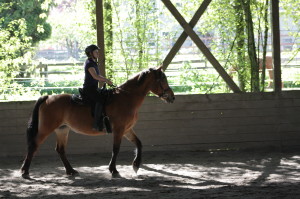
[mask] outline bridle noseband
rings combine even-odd
[[[157,96],[161,97],[159,98],[167,98],[168,96],[167,92],[171,90],[171,88],[170,87],[166,88],[163,87],[162,83],[164,78],[166,78],[165,75],[161,75],[161,77],[157,79],[157,82],[159,82],[159,85],[163,92]]]

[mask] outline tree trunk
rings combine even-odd
[[[105,50],[106,56],[105,54],[106,62],[106,75],[108,78],[112,78],[113,59],[113,35],[112,16],[112,9],[111,0],[105,0],[104,3],[104,25],[105,43]]]
[[[141,0],[135,0],[136,8],[135,10],[136,14],[136,20],[135,25],[137,37],[137,43],[138,61],[138,68],[140,71],[143,67],[143,55],[144,51],[143,46],[142,32],[141,15],[140,11],[141,9],[140,3],[139,1]]]
[[[244,52],[245,38],[245,34],[244,30],[245,26],[244,24],[243,9],[240,0],[235,0],[235,6],[234,4],[235,13],[236,27],[237,43],[236,47],[237,55],[237,65],[236,70],[238,75],[239,85],[240,89],[244,92],[246,88],[246,71],[245,56]]]
[[[264,9],[265,9],[264,18],[265,27],[264,32],[264,38],[263,49],[262,66],[262,71],[261,84],[261,88],[262,92],[264,92],[265,82],[266,66],[266,57],[267,49],[268,33],[269,27],[268,14],[269,16],[268,10],[269,4],[269,0],[266,0],[265,6]]]
[[[251,11],[250,6],[250,0],[243,0],[243,9],[244,9],[246,25],[248,42],[248,55],[250,60],[251,68],[251,91],[254,92],[258,92],[260,91],[259,86],[259,67],[256,52],[255,42],[254,35],[253,23]]]

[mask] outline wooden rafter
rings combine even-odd
[[[163,69],[165,70],[171,62],[176,54],[179,50],[185,41],[188,36],[188,35],[184,30],[176,42],[171,49],[166,57],[163,62]],[[199,8],[191,20],[189,24],[192,28],[196,25],[202,15],[208,6],[210,4],[211,0],[204,0]]]
[[[213,66],[227,84],[230,87],[233,92],[238,93],[242,91],[239,88],[217,60],[205,45],[193,29],[185,20],[170,0],[162,0],[162,1],[176,19],[183,28],[186,33],[194,42],[197,46],[202,52],[208,60]]]

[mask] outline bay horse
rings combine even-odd
[[[90,107],[76,104],[71,101],[71,95],[67,94],[61,94],[57,95],[41,96],[37,101],[33,109],[32,115],[29,121],[27,129],[27,154],[21,168],[22,178],[29,178],[29,170],[32,159],[39,147],[53,131],[57,137],[55,150],[57,151],[65,168],[67,175],[75,175],[79,173],[73,169],[66,156],[65,149],[67,144],[68,136],[70,129],[74,132],[92,136],[105,134],[107,133],[98,131],[92,128],[93,120]],[[135,172],[137,172],[141,164],[142,154],[142,143],[136,135],[133,129],[138,119],[138,111],[143,102],[146,95],[151,92],[158,96],[164,101],[171,104],[175,99],[172,89],[169,87],[167,79],[161,67],[155,69],[151,68],[141,72],[117,88],[114,87],[110,102],[105,108],[106,114],[110,119],[113,135],[113,143],[112,156],[109,165],[109,170],[112,175],[119,175],[116,166],[116,161],[120,148],[122,137],[125,137],[136,146],[136,154],[132,164]]]

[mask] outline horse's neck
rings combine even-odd
[[[138,82],[137,77],[136,77],[132,79],[127,81],[125,84],[121,85],[121,89],[122,89],[128,93],[135,95],[143,96],[145,97],[150,90],[149,85],[149,81],[148,79],[144,80],[142,84],[138,84]]]
[[[146,79],[140,86],[137,82],[137,79],[135,78],[133,79],[128,81],[123,85],[121,87],[121,92],[122,92],[129,98],[131,98],[127,101],[138,107],[140,107],[141,106],[143,102],[145,97],[150,90],[148,85],[148,81]]]

